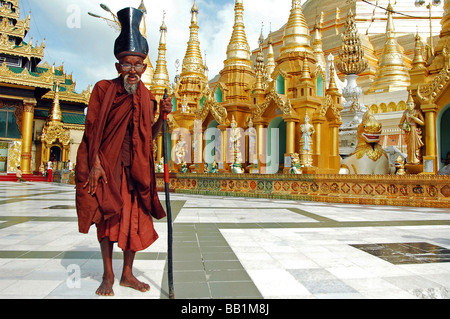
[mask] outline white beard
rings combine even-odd
[[[132,84],[128,83],[128,79],[129,75],[127,74],[124,78],[124,87],[127,92],[127,93],[131,95],[136,93],[139,85],[140,79],[139,75],[136,75],[137,79],[138,77],[138,81],[136,84]]]

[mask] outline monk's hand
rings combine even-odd
[[[108,183],[105,171],[101,165],[99,160],[96,160],[90,172],[90,174],[88,178],[88,181],[84,184],[83,188],[85,188],[89,186],[88,193],[94,196],[96,192],[99,182],[102,181],[106,183]]]
[[[161,99],[160,104],[160,112],[161,114],[165,113],[168,114],[172,112],[173,107],[172,102],[170,98],[164,98],[166,99]]]

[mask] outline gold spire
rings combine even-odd
[[[59,85],[56,81],[55,86],[55,91],[52,108],[48,118],[49,121],[54,122],[61,122],[62,120],[62,113],[60,108],[59,95]]]
[[[280,55],[282,55],[291,52],[306,51],[312,53],[310,45],[310,39],[311,39],[309,31],[303,12],[301,8],[301,4],[300,0],[292,0],[292,7],[288,22],[285,28],[284,32],[283,41],[283,45],[280,49]]]
[[[326,68],[326,61],[324,53],[322,47],[322,36],[320,24],[319,22],[316,22],[314,26],[314,39],[312,45],[313,51],[318,64],[322,66],[323,70],[327,69]]]
[[[412,65],[412,69],[416,70],[417,69],[424,69],[426,65],[426,62],[423,57],[423,49],[420,36],[419,35],[417,31],[415,38],[415,52],[414,59]]]
[[[162,89],[170,87],[170,81],[167,69],[166,56],[166,39],[167,27],[164,20],[165,18],[165,12],[164,15],[163,22],[160,28],[161,35],[160,40],[158,51],[158,58],[156,64],[156,68],[155,73],[153,77],[152,88],[157,88]]]
[[[144,63],[148,66],[145,72],[142,76],[142,82],[148,87],[146,88],[150,88],[153,77],[155,71],[150,60],[148,56],[144,59]],[[144,2],[144,0],[141,0],[141,5],[137,8],[143,12],[143,18],[140,25],[140,31],[143,36],[147,39],[146,24],[146,20],[145,22],[147,11]]]
[[[189,37],[188,45],[185,56],[183,62],[181,77],[188,75],[199,76],[204,79],[205,75],[205,68],[202,57],[200,47],[199,37],[199,33],[198,16],[199,10],[197,5],[195,0],[192,8],[191,12],[190,39]]]
[[[268,48],[267,59],[266,68],[267,76],[269,81],[271,80],[271,76],[274,70],[276,65],[275,63],[275,59],[273,47],[273,39],[271,35],[269,33],[269,38],[268,43],[269,47]]]
[[[146,23],[145,19],[147,12],[144,2],[144,0],[141,0],[141,3],[139,7],[138,6],[138,10],[142,11],[144,17],[141,22],[140,27],[141,28],[139,28],[142,35],[146,38],[147,38],[146,31]]]
[[[250,58],[251,54],[250,47],[247,41],[243,16],[244,11],[243,0],[235,0],[235,21],[232,36],[229,44],[227,48],[227,59],[225,62],[225,66],[233,65],[240,61],[244,60],[247,65],[251,66]]]
[[[327,93],[335,93],[333,94],[339,93],[338,87],[337,87],[334,76],[332,75],[336,72],[335,71],[333,64],[331,62],[330,67],[330,80],[329,85],[327,91]]]
[[[396,39],[394,26],[392,16],[393,9],[390,3],[387,8],[388,19],[386,31],[386,39],[382,54],[379,59],[378,68],[375,80],[369,90],[369,93],[380,92],[387,92],[405,89],[410,85],[410,79],[409,74],[404,62],[404,58],[402,50]]]
[[[255,85],[254,87],[255,91],[262,91],[263,89],[263,80],[265,69],[264,61],[263,46],[264,38],[263,34],[263,30],[261,28],[261,34],[259,40],[259,51],[256,58],[255,68],[256,74],[256,80]]]
[[[342,34],[342,44],[341,48],[339,52],[339,59],[336,63],[336,67],[340,70],[339,71],[347,75],[353,74],[357,75],[361,73],[366,69],[368,65],[368,61],[364,57],[364,51],[362,47],[360,38],[357,27],[355,21],[355,16],[350,8],[345,24],[345,30]]]
[[[311,80],[310,70],[308,62],[308,60],[306,52],[304,53],[303,68],[302,66],[301,80],[307,80],[305,81]]]

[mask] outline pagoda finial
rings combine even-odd
[[[397,41],[395,35],[395,30],[392,17],[393,10],[390,2],[387,9],[388,19],[386,29],[386,38],[382,53],[379,59],[378,67],[376,77],[369,90],[369,93],[385,91],[393,91],[405,89],[410,85],[410,77],[406,65],[405,66],[403,51]]]
[[[423,49],[420,36],[418,32],[417,31],[415,38],[415,51],[414,58],[412,64],[412,69],[416,70],[417,69],[424,69],[426,66],[426,62],[423,57]]]
[[[167,69],[166,52],[166,41],[167,27],[165,23],[165,10],[163,13],[163,20],[162,24],[160,28],[161,35],[160,40],[158,51],[158,58],[156,63],[156,67],[152,83],[152,87],[162,89],[170,87],[170,81]]]
[[[243,16],[244,10],[243,0],[235,0],[235,21],[232,36],[229,44],[227,48],[227,61],[225,61],[225,66],[229,65],[229,64],[234,62],[235,59],[244,60],[250,61],[251,52],[250,51],[250,47],[247,41]]]
[[[303,61],[302,72],[301,79],[304,80],[309,80],[311,79],[310,70],[309,66],[308,61],[307,53],[305,51],[304,53],[304,57]]]
[[[53,122],[61,122],[62,120],[62,114],[60,106],[59,97],[59,84],[60,83],[56,82],[54,84],[54,90],[55,90],[52,108],[50,113],[48,119]]]
[[[205,73],[204,71],[205,69],[200,47],[199,34],[199,30],[198,19],[199,9],[195,0],[191,10],[191,15],[190,36],[187,48],[183,62],[182,66],[182,70],[181,77],[187,75],[191,75],[195,74],[197,76],[204,77]]]
[[[309,29],[301,7],[301,3],[300,0],[292,0],[292,6],[290,16],[284,31],[283,41],[283,45],[280,50],[280,54],[292,52],[306,51],[312,53],[310,42],[310,38],[311,40]]]

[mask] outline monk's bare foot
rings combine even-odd
[[[114,292],[112,288],[114,283],[114,278],[104,277],[103,276],[103,280],[99,288],[97,289],[96,294],[100,296],[114,296]]]
[[[144,292],[146,292],[150,290],[150,286],[147,284],[138,280],[134,275],[123,275],[120,282],[120,285],[126,287],[132,288],[139,291]]]

